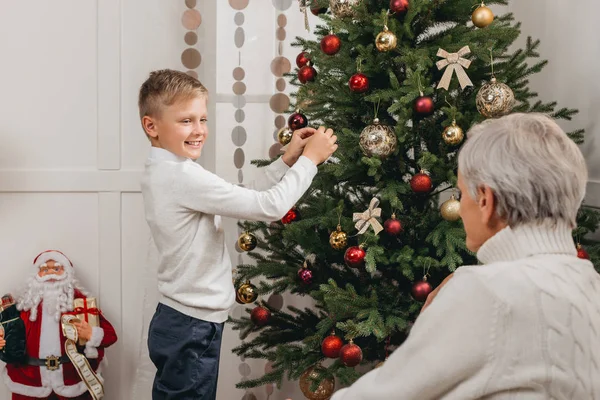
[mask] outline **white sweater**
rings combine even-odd
[[[335,393],[331,400],[430,400],[507,399],[530,400],[552,399],[569,400],[600,400],[600,278],[589,261],[577,258],[570,230],[565,225],[555,228],[536,226],[523,226],[515,229],[506,228],[487,241],[476,255],[486,265],[461,267],[442,289],[429,307],[418,317],[405,343],[392,354],[382,367],[369,372],[348,388]]]
[[[264,169],[265,179],[254,184],[254,190],[228,183],[191,160],[179,157],[165,150],[153,147],[147,161],[141,183],[146,219],[159,255],[158,278],[158,288],[161,295],[160,302],[192,317],[216,323],[224,322],[235,299],[232,277],[231,263],[225,244],[220,216],[231,217],[236,219],[273,221],[281,218],[290,210],[309,187],[318,170],[312,161],[303,156],[290,168],[280,159]]]

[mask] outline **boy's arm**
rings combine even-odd
[[[272,162],[269,166],[259,169],[261,175],[254,180],[244,185],[248,188],[259,191],[264,191],[269,189],[279,182],[290,168],[283,160],[283,157],[279,157],[276,161]]]
[[[173,196],[184,208],[205,213],[240,219],[272,221],[282,218],[296,203],[309,187],[317,171],[316,165],[305,156],[301,156],[298,160],[285,174],[282,179],[270,189],[265,191],[258,191],[241,187],[227,182],[214,174],[197,165],[183,164],[184,169],[175,183]]]

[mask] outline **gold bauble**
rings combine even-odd
[[[353,18],[357,16],[355,8],[362,0],[330,0],[330,10],[333,15],[338,18],[346,18],[348,17]]]
[[[257,244],[257,240],[255,236],[252,234],[248,232],[244,232],[239,236],[238,241],[238,246],[244,251],[251,251],[255,248]]]
[[[446,201],[442,204],[440,208],[440,212],[442,216],[442,218],[448,221],[456,221],[460,219],[460,202],[456,199],[454,195],[452,195],[451,198]]]
[[[364,154],[369,157],[377,157],[381,159],[385,159],[395,151],[397,143],[397,138],[393,129],[386,125],[379,124],[379,120],[377,118],[372,122],[374,123],[364,128],[360,135],[359,144]]]
[[[488,118],[497,118],[510,113],[514,105],[515,101],[514,93],[508,85],[496,81],[496,78],[492,78],[489,83],[484,84],[477,93],[476,100],[476,105],[479,113]]]
[[[443,139],[446,144],[451,145],[458,145],[463,141],[464,137],[464,133],[462,129],[456,124],[456,121],[453,121],[451,125],[445,128],[443,132]]]
[[[385,26],[383,31],[378,34],[375,42],[377,49],[381,52],[387,52],[392,50],[396,48],[397,44],[397,39],[396,35],[392,32],[388,30],[387,26]]]
[[[484,28],[491,24],[494,19],[494,15],[491,9],[484,5],[483,1],[482,3],[472,14],[472,21],[475,26],[479,28]]]
[[[254,302],[258,297],[257,288],[248,281],[247,281],[239,287],[236,291],[236,301],[240,304],[248,304]]]
[[[335,387],[335,382],[333,378],[329,377],[322,380],[314,391],[310,390],[314,380],[318,378],[325,370],[322,366],[315,366],[307,369],[301,376],[299,382],[300,389],[306,398],[310,400],[328,400],[333,394]]]
[[[285,126],[279,130],[277,135],[277,139],[279,143],[283,146],[287,145],[291,140],[293,135],[293,131],[287,126]]]
[[[336,231],[332,232],[330,236],[329,242],[332,248],[336,250],[342,250],[346,248],[347,246],[347,234],[341,230],[341,226],[339,224],[336,229]]]

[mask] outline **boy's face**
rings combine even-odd
[[[152,146],[165,149],[176,155],[196,160],[200,157],[202,148],[208,135],[207,116],[207,101],[206,97],[197,97],[187,100],[182,100],[164,108],[159,117],[154,117],[144,116],[142,123],[151,140]]]

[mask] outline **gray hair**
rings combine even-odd
[[[497,214],[513,227],[523,224],[547,220],[566,222],[571,228],[575,228],[577,212],[584,198],[588,174],[584,157],[578,147],[554,121],[546,115],[533,113],[529,114],[516,113],[497,119],[487,120],[471,128],[468,137],[459,154],[458,163],[459,170],[471,196],[477,199],[477,189],[483,185],[489,186],[495,194]]]

